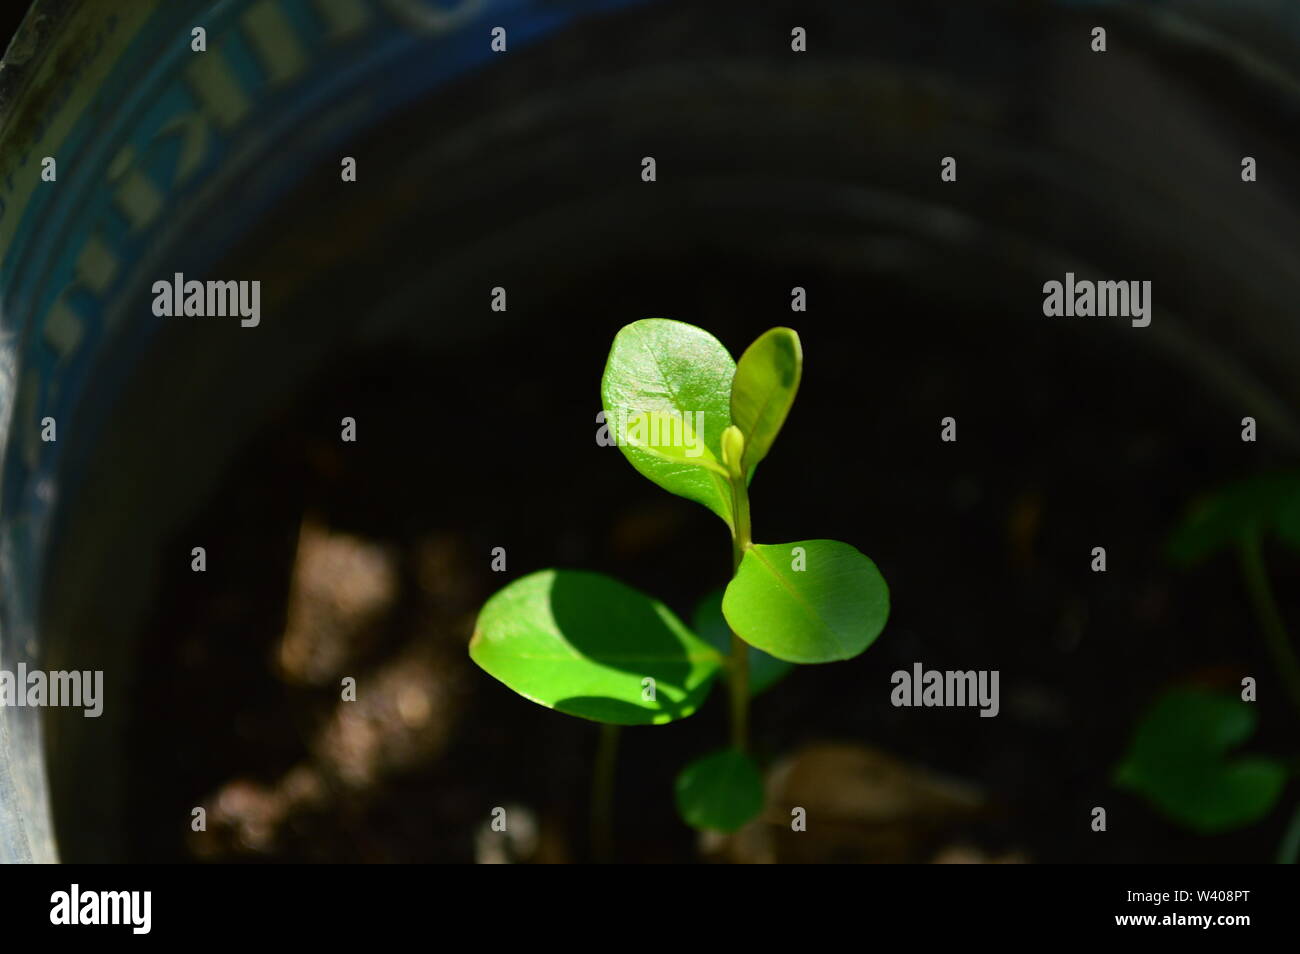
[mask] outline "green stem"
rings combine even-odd
[[[1277,864],[1296,864],[1300,854],[1300,805],[1289,823],[1278,849]]]
[[[1265,642],[1272,655],[1292,704],[1300,713],[1300,663],[1292,647],[1269,581],[1264,559],[1259,530],[1253,530],[1240,541],[1238,553],[1246,587],[1265,638]]]
[[[618,725],[601,723],[599,737],[594,765],[591,802],[591,851],[593,860],[597,863],[609,863],[613,856],[613,797],[620,729]]]
[[[732,746],[742,752],[746,751],[748,746],[749,690],[749,666],[748,645],[732,630],[730,656],[728,662],[731,715]],[[733,576],[738,571],[745,552],[752,545],[752,535],[747,487],[743,474],[733,474],[730,480],[735,521],[733,535]]]

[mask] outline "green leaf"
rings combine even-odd
[[[1300,474],[1271,474],[1241,480],[1198,502],[1172,535],[1168,549],[1171,560],[1186,565],[1196,564],[1222,550],[1232,547],[1253,533],[1276,533],[1286,543],[1300,549]]]
[[[779,659],[797,663],[818,663],[852,658],[867,649],[883,629],[889,613],[889,589],[873,562],[854,547],[834,540],[810,540],[778,545],[754,545],[747,549],[735,576],[726,589],[722,606],[728,624],[745,641]]]
[[[763,808],[764,796],[760,773],[752,758],[733,748],[727,748],[697,759],[683,769],[676,780],[675,793],[678,812],[684,821],[693,828],[714,830],[728,833],[736,831],[758,815]]]
[[[706,596],[697,606],[692,616],[692,630],[726,657],[731,652],[731,631],[722,612],[723,589],[718,589]],[[793,664],[778,659],[750,645],[748,651],[749,685],[751,697],[757,696],[778,682],[794,669]]]
[[[641,474],[670,492],[705,505],[732,526],[730,486],[720,466],[715,470],[695,459],[668,456],[649,448],[630,445],[621,438],[625,425],[645,413],[686,421],[703,433],[703,446],[712,462],[721,461],[721,435],[730,424],[730,392],[736,365],[727,350],[716,338],[696,326],[666,319],[644,319],[623,327],[614,339],[602,379],[601,392],[606,421],[626,458]]]
[[[791,328],[778,327],[765,332],[743,354],[737,364],[731,391],[731,419],[746,438],[742,472],[748,473],[767,455],[787,416],[796,396],[802,374],[802,351],[799,337]]]
[[[717,652],[689,631],[665,605],[603,574],[547,569],[516,580],[491,597],[480,612],[469,650],[474,663],[527,699],[565,713],[597,721],[618,724],[661,724],[691,715],[704,700],[722,661]]]
[[[1228,751],[1248,740],[1255,730],[1257,717],[1251,705],[1235,697],[1192,689],[1173,689],[1158,698],[1137,726],[1127,755],[1114,774],[1116,784],[1145,796],[1164,814],[1187,827],[1206,834],[1221,832],[1257,821],[1271,810],[1283,789],[1287,773],[1283,764],[1265,757],[1227,758]]]

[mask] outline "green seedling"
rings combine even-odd
[[[600,386],[606,425],[633,468],[663,489],[707,507],[727,525],[733,542],[730,581],[722,592],[704,599],[688,626],[662,603],[598,572],[547,569],[514,581],[492,596],[481,610],[470,646],[470,657],[487,672],[527,699],[567,714],[613,725],[658,725],[685,718],[702,706],[715,680],[725,679],[730,692],[731,745],[688,764],[676,781],[676,803],[683,820],[697,828],[733,832],[761,812],[763,797],[759,769],[748,750],[748,713],[751,697],[771,686],[795,665],[851,659],[869,647],[884,627],[889,612],[889,589],[873,562],[851,545],[827,539],[764,545],[753,540],[748,487],[758,466],[771,450],[793,404],[802,376],[802,347],[795,331],[777,327],[761,335],[736,362],[719,341],[699,327],[671,320],[648,319],[625,326],[614,339]],[[601,752],[614,751],[608,734]]]
[[[1175,563],[1188,567],[1196,566],[1225,551],[1235,552],[1243,582],[1266,645],[1294,709],[1300,715],[1300,663],[1275,598],[1265,558],[1265,542],[1270,540],[1300,552],[1300,473],[1281,473],[1243,479],[1196,503],[1169,543],[1169,555]]]
[[[1212,834],[1249,825],[1268,815],[1277,804],[1293,766],[1283,759],[1229,753],[1253,737],[1258,720],[1252,703],[1233,696],[1192,689],[1171,689],[1154,702],[1137,725],[1128,751],[1115,773],[1116,784],[1141,794],[1169,818],[1200,833]],[[1265,543],[1271,541],[1300,551],[1300,474],[1272,474],[1245,479],[1197,502],[1169,540],[1168,557],[1185,568],[1200,565],[1225,552],[1235,553],[1243,583],[1284,691],[1300,713],[1300,666],[1273,592],[1265,559]],[[1294,862],[1300,849],[1300,811],[1289,826],[1278,853],[1279,860]]]

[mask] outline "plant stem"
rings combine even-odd
[[[749,688],[748,644],[732,630],[730,656],[728,660],[732,743],[733,747],[742,752],[746,751],[748,744]],[[733,535],[733,576],[738,571],[745,552],[752,543],[749,501],[745,478],[743,474],[731,476],[731,486],[735,524]]]
[[[1300,854],[1300,805],[1289,823],[1278,848],[1277,863],[1282,864],[1296,864]]]
[[[593,861],[603,864],[611,862],[613,855],[613,796],[620,729],[618,725],[601,723],[593,774],[591,805],[591,852]]]
[[[1300,713],[1300,663],[1291,644],[1271,587],[1265,565],[1260,534],[1257,529],[1253,529],[1240,541],[1238,553],[1245,583],[1254,609],[1264,634],[1266,644],[1273,657],[1292,703]]]

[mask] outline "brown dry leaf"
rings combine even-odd
[[[981,813],[986,801],[978,789],[905,763],[877,749],[846,743],[813,743],[777,763],[766,775],[767,807],[762,818],[728,839],[715,839],[714,849],[728,860],[744,863],[917,862],[928,860],[952,829]],[[795,809],[804,809],[807,830],[792,830]]]

